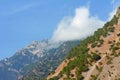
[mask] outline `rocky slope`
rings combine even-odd
[[[117,11],[112,20],[108,22],[101,28],[94,32],[94,35],[91,36],[82,41],[81,40],[81,44],[77,46],[70,51],[68,56],[60,65],[55,71],[55,73],[51,73],[47,78],[47,80],[119,80],[120,78],[120,42],[120,6]]]

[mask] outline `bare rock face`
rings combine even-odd
[[[110,64],[106,64],[104,65],[102,70],[100,74],[99,75],[97,80],[119,80],[120,78],[120,56],[118,57],[113,58],[113,59]]]

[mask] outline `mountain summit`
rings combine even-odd
[[[8,58],[5,59],[0,61],[0,80],[16,80],[20,77],[21,77],[29,71],[32,67],[39,62],[41,58],[47,54],[46,51],[47,51],[47,47],[49,47],[49,43],[48,43],[45,41],[37,42],[39,41],[35,41],[33,42],[29,45],[27,47],[23,48],[15,53],[12,57]],[[25,69],[28,68],[30,69]]]

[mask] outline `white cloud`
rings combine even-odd
[[[103,26],[104,22],[105,21],[101,21],[97,16],[90,16],[89,8],[85,7],[79,7],[81,8],[77,8],[75,11],[75,15],[72,17],[65,17],[60,23],[54,33],[52,39],[52,41],[56,42],[60,41],[64,41],[77,40],[82,39],[88,36],[93,34],[94,32],[95,31],[99,28]]]

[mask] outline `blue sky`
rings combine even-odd
[[[98,16],[100,20],[106,21],[108,18],[109,17],[109,13],[113,10],[120,4],[120,0],[0,0],[0,45],[0,59],[1,59],[12,56],[16,51],[24,47],[32,42],[37,40],[40,41],[40,40],[48,38],[49,39],[52,37],[53,33],[57,27],[57,26],[62,19],[67,16],[73,16],[76,8],[77,8],[81,6],[89,6],[91,16],[93,15]]]

